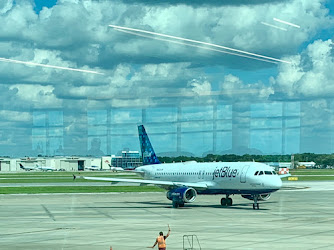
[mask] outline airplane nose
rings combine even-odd
[[[274,180],[272,187],[273,186],[274,189],[280,189],[282,186],[282,182],[281,178],[277,177],[279,178],[275,178],[275,182]]]
[[[282,182],[280,178],[279,177],[277,178],[272,178],[269,182],[269,180],[263,184],[268,188],[274,190],[279,190],[282,186]]]

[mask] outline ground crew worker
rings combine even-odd
[[[154,248],[158,243],[158,249],[161,250],[166,250],[166,243],[165,241],[170,234],[170,230],[171,232],[169,225],[168,226],[168,232],[166,236],[163,235],[163,232],[160,232],[159,235],[156,240],[153,246],[149,248]]]

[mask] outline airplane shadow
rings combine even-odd
[[[101,203],[100,206],[94,206],[76,207],[76,209],[88,209],[86,208],[95,209],[123,209],[121,208],[127,209],[131,208],[136,209],[159,209],[163,208],[170,209],[174,209],[171,203],[158,202],[150,201],[127,201],[129,202],[124,202],[125,204],[129,204],[129,206],[117,206],[107,205],[107,203],[104,207]],[[253,206],[251,205],[254,203],[234,203],[233,206],[228,207],[224,207],[219,204],[205,204],[203,205],[190,203],[186,203],[184,207],[182,207],[176,208],[182,210],[186,209],[202,208],[221,209],[244,210],[253,210]],[[265,205],[271,203],[271,204],[278,203],[273,201],[273,202],[258,203],[260,204],[260,209],[258,210],[271,210],[266,208],[265,209]]]
[[[203,208],[224,209],[246,210],[251,209],[249,210],[253,210],[253,209],[252,203],[236,203],[229,207],[224,207],[219,204],[209,204],[201,205],[189,203],[184,205],[186,206],[177,208],[180,209],[184,209]],[[173,209],[171,204],[168,204],[160,202],[154,202],[150,201],[138,202],[132,201],[134,202],[127,202],[125,203],[132,204],[136,204],[151,205],[146,207],[145,208],[162,208]],[[264,206],[261,207],[261,202],[260,205],[260,209],[258,210],[270,210],[262,207]],[[268,203],[277,203],[275,202],[265,202]],[[139,208],[143,208],[145,207],[137,207]]]

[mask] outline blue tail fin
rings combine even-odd
[[[160,164],[160,162],[157,157],[151,144],[147,134],[143,125],[139,125],[138,128],[139,138],[142,155],[143,163],[143,165]]]

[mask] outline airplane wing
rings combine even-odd
[[[209,184],[204,182],[199,182],[193,183],[189,182],[183,182],[163,181],[154,180],[134,179],[126,179],[118,178],[98,177],[92,177],[78,176],[74,176],[74,180],[76,178],[81,178],[89,180],[106,181],[114,182],[118,183],[119,182],[132,183],[147,184],[151,184],[160,186],[164,186],[168,187],[173,186],[184,186],[196,188],[208,188]]]

